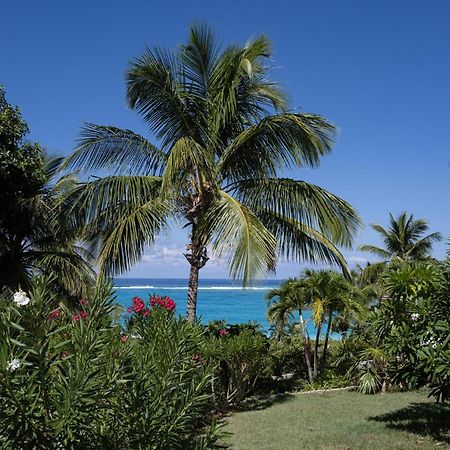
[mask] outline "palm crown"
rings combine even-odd
[[[363,280],[376,279],[384,270],[388,263],[424,259],[430,257],[432,247],[434,242],[441,240],[441,234],[436,232],[425,235],[429,228],[427,220],[422,219],[414,220],[413,216],[403,212],[396,218],[390,213],[390,227],[386,229],[377,223],[370,226],[381,235],[384,244],[384,248],[372,245],[362,245],[358,248],[363,251],[369,252],[381,258],[383,261],[369,265],[362,271],[362,276]]]
[[[188,43],[172,52],[159,49],[147,50],[143,56],[133,61],[126,75],[128,104],[140,114],[160,143],[159,148],[133,132],[112,127],[89,124],[84,127],[79,145],[66,164],[92,171],[112,168],[115,174],[81,183],[71,196],[73,219],[84,226],[98,252],[100,269],[108,274],[124,271],[140,258],[145,246],[151,244],[158,233],[168,226],[171,217],[190,228],[190,242],[186,256],[191,266],[188,301],[189,317],[194,318],[199,269],[207,262],[207,247],[228,262],[231,275],[247,282],[260,273],[275,268],[277,257],[284,256],[294,260],[327,261],[346,267],[344,259],[336,246],[349,246],[360,219],[348,203],[318,186],[302,181],[278,177],[283,168],[317,166],[321,156],[329,153],[334,127],[321,116],[288,111],[285,95],[278,85],[268,79],[270,45],[266,36],[259,37],[242,46],[230,46],[221,51],[208,27],[201,25],[191,27]]]

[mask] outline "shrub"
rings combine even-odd
[[[218,406],[232,405],[236,406],[255,389],[259,380],[266,374],[269,363],[268,352],[268,339],[263,334],[250,329],[245,329],[238,334],[233,335],[224,328],[220,328],[225,332],[209,335],[205,356],[216,368],[216,382],[214,386],[214,396]]]
[[[270,346],[270,355],[271,367],[274,375],[280,376],[284,373],[289,373],[294,372],[307,380],[307,375],[305,366],[304,343],[304,339],[300,336],[294,335],[292,336],[286,336],[279,340],[272,340]]]
[[[171,310],[160,306],[150,307],[151,313],[145,316],[133,312],[133,325],[125,334],[119,322],[112,321],[115,307],[110,287],[102,286],[75,310],[69,310],[64,304],[60,304],[49,280],[38,278],[30,294],[19,293],[12,301],[11,294],[3,301],[0,316],[0,439],[6,448],[120,449],[125,448],[169,449],[213,448],[218,434],[210,414],[212,403],[210,394],[212,371],[208,365],[200,363],[196,357],[203,349],[204,341],[201,329],[173,316]]]

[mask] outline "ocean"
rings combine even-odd
[[[261,280],[251,287],[243,289],[240,281],[221,279],[200,279],[198,294],[197,314],[202,323],[206,324],[213,320],[224,320],[228,324],[248,323],[250,321],[256,321],[261,325],[263,331],[269,332],[269,325],[266,319],[266,301],[265,296],[270,289],[279,287],[281,280]],[[138,296],[147,301],[149,296],[154,294],[171,297],[176,303],[176,314],[184,315],[186,311],[187,297],[187,280],[183,279],[124,278],[118,278],[113,281],[116,288],[117,302],[126,307],[130,306],[133,297]],[[312,323],[307,321],[309,333],[314,333],[314,327]],[[304,311],[305,320],[309,318],[310,311]]]

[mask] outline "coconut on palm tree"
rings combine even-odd
[[[268,39],[262,35],[242,46],[236,45],[221,49],[207,25],[191,27],[187,43],[172,51],[155,48],[132,61],[126,75],[128,105],[139,113],[159,144],[155,145],[136,133],[114,127],[89,124],[84,127],[79,145],[67,161],[67,166],[81,168],[85,171],[113,171],[111,175],[100,178],[91,178],[77,187],[70,196],[72,220],[83,225],[98,254],[100,272],[110,275],[125,271],[140,258],[146,246],[152,244],[156,236],[175,222],[189,229],[190,235],[185,256],[190,266],[187,318],[195,321],[199,271],[208,262],[208,249],[228,263],[231,276],[247,283],[256,276],[274,269],[280,256],[293,260],[326,261],[346,268],[346,263],[337,246],[349,247],[359,222],[358,215],[347,202],[318,186],[305,181],[282,177],[285,169],[317,166],[322,156],[330,153],[334,127],[322,116],[289,110],[283,90],[269,76],[271,51]]]
[[[373,245],[361,245],[358,250],[368,252],[382,259],[382,261],[371,264],[362,270],[363,279],[374,281],[385,269],[389,263],[426,259],[430,257],[432,249],[433,243],[441,240],[441,234],[437,232],[426,234],[429,229],[428,222],[423,219],[414,220],[413,215],[403,211],[396,219],[390,212],[390,224],[388,230],[377,223],[370,226],[380,235],[384,244],[384,248]]]

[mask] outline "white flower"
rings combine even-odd
[[[419,316],[419,314],[418,313],[415,313],[411,314],[411,320],[416,321],[418,320]]]
[[[432,345],[432,348],[435,349],[437,348],[437,344],[435,341]]]
[[[13,299],[16,304],[20,306],[24,306],[28,304],[30,301],[25,292],[24,292],[20,290],[14,294]]]
[[[13,358],[9,364],[8,363],[7,369],[12,372],[19,368],[21,364],[19,359],[15,358],[14,359]]]

